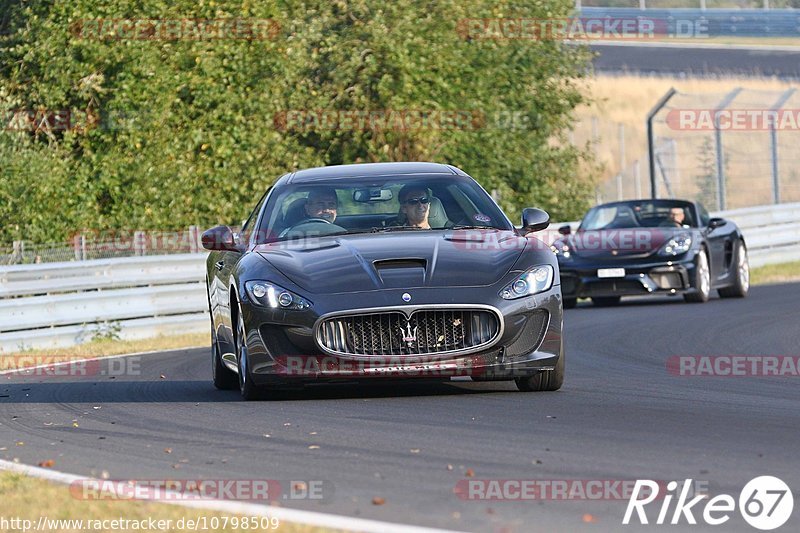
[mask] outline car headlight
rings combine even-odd
[[[510,300],[547,291],[552,287],[554,276],[554,270],[552,266],[548,265],[540,265],[529,270],[519,276],[501,291],[500,296],[504,299]]]
[[[661,249],[659,253],[664,256],[676,256],[685,253],[690,249],[692,242],[692,238],[690,234],[686,233],[682,233],[672,237]]]
[[[550,247],[554,254],[564,259],[571,259],[571,254],[569,245],[564,242],[559,240],[553,243]]]
[[[249,281],[244,284],[250,299],[259,306],[275,309],[303,310],[311,307],[311,302],[296,294],[275,284],[264,281]]]

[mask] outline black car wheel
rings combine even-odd
[[[553,370],[547,370],[539,372],[535,375],[522,378],[515,378],[516,385],[519,391],[526,392],[551,391],[555,391],[561,388],[563,384],[565,372],[565,355],[562,344],[562,347],[558,361]]]
[[[736,243],[734,255],[736,268],[736,276],[734,284],[731,286],[719,289],[718,291],[720,298],[740,297],[744,297],[748,294],[750,282],[749,262],[746,249],[743,242],[739,241]]]
[[[257,400],[262,398],[262,391],[254,384],[250,370],[246,338],[246,332],[243,318],[240,310],[237,311],[237,323],[235,333],[235,343],[237,352],[238,374],[238,381],[240,393],[245,400]]]
[[[617,305],[620,301],[622,297],[616,296],[612,296],[608,297],[591,297],[593,305],[601,307]]]
[[[684,294],[684,298],[686,302],[695,303],[704,303],[709,300],[710,292],[710,272],[706,250],[703,250],[697,254],[695,261],[694,278],[692,285],[694,292]]]

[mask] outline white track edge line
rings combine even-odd
[[[221,500],[186,501],[151,499],[140,499],[138,500],[124,500],[135,502],[148,501],[191,508],[211,510],[233,514],[277,518],[282,521],[330,528],[369,533],[456,533],[451,530],[445,530],[393,523],[369,519],[357,518],[319,512],[292,509],[259,504]],[[69,484],[81,481],[89,481],[106,482],[101,480],[8,461],[0,459],[0,470],[18,473],[33,477],[63,484]],[[116,482],[120,484],[128,484],[124,482]]]

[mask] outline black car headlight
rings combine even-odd
[[[303,310],[311,307],[311,302],[300,296],[271,282],[263,281],[247,281],[245,285],[248,295],[253,302],[260,306],[275,309]]]
[[[690,249],[692,242],[692,238],[690,234],[686,233],[681,233],[670,238],[668,242],[663,245],[659,253],[663,256],[676,256],[685,253]]]
[[[500,291],[500,295],[503,299],[510,300],[547,291],[552,287],[554,276],[554,270],[552,266],[548,265],[541,265],[532,268],[520,275],[512,282]]]
[[[557,256],[563,259],[567,260],[571,258],[571,253],[569,245],[564,242],[559,240],[553,243],[550,248],[554,253]]]

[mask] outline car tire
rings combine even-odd
[[[562,302],[564,310],[565,309],[571,309],[576,307],[577,303],[577,298],[563,298]]]
[[[750,280],[749,261],[746,248],[742,241],[738,241],[735,246],[734,254],[734,258],[736,266],[736,278],[734,284],[728,287],[718,289],[718,293],[721,298],[743,298],[749,293]]]
[[[604,307],[611,306],[619,304],[621,297],[619,296],[612,296],[608,297],[593,297],[591,298],[593,305],[600,307]]]
[[[526,392],[555,391],[561,388],[563,384],[565,373],[565,353],[562,345],[560,356],[553,370],[548,370],[542,371],[534,375],[520,378],[515,378],[516,385],[519,391]]]
[[[220,357],[219,349],[215,334],[212,327],[211,360],[212,366],[212,379],[214,387],[220,390],[234,390],[238,388],[238,379],[237,375],[223,364]]]
[[[710,278],[710,268],[708,262],[708,257],[705,250],[701,250],[697,255],[695,260],[694,277],[691,285],[695,290],[690,293],[684,294],[684,301],[691,303],[704,303],[708,301],[710,296],[711,287]]]
[[[248,401],[255,400],[259,400],[263,398],[263,391],[254,383],[250,369],[246,339],[246,333],[243,316],[240,309],[236,314],[235,343],[237,356],[238,372],[237,380],[240,392],[243,398]]]

